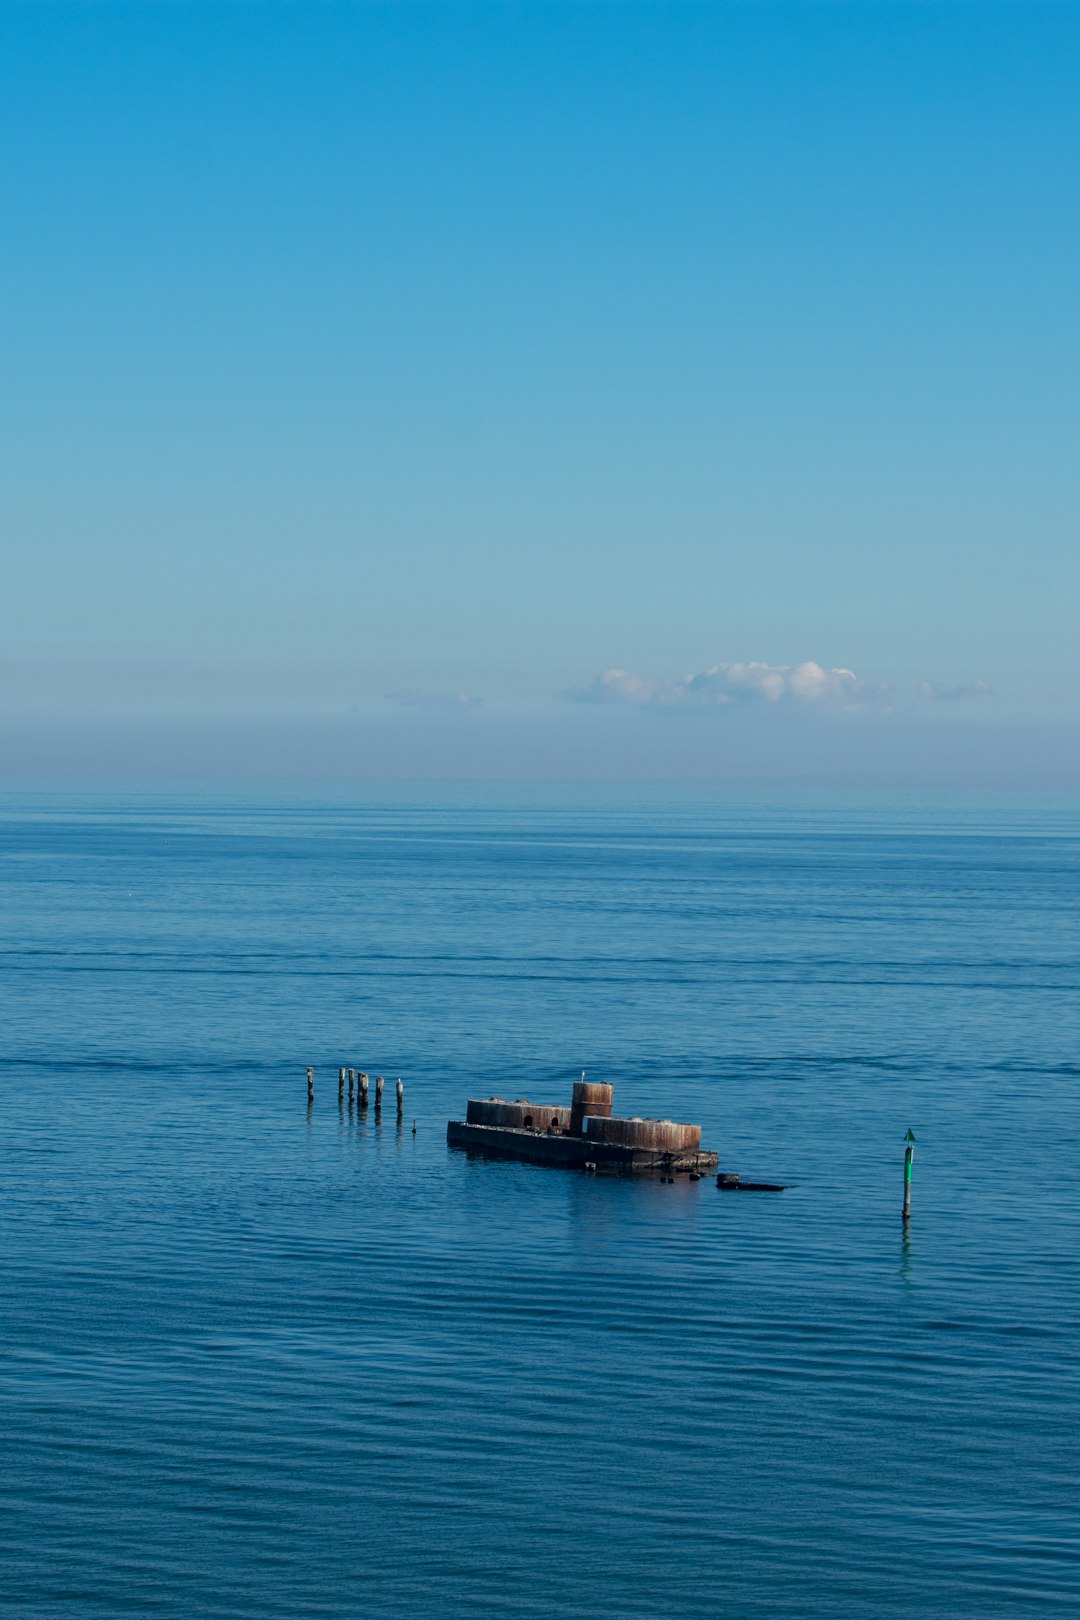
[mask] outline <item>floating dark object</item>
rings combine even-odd
[[[716,1178],[716,1185],[720,1190],[764,1191],[780,1191],[785,1190],[786,1184],[775,1184],[763,1182],[745,1181],[737,1174],[731,1173],[719,1173]]]
[[[537,1164],[618,1174],[661,1174],[661,1180],[674,1180],[674,1174],[716,1169],[718,1154],[700,1149],[701,1127],[664,1120],[612,1117],[613,1087],[584,1081],[574,1084],[571,1108],[541,1104],[522,1099],[511,1102],[499,1098],[469,1099],[465,1121],[449,1121],[447,1131],[448,1144],[477,1154],[524,1160]]]

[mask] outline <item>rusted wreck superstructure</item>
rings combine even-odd
[[[449,1121],[446,1135],[449,1145],[477,1153],[566,1168],[623,1174],[697,1174],[717,1167],[717,1153],[701,1150],[701,1127],[655,1119],[613,1117],[613,1086],[582,1080],[574,1084],[570,1107],[537,1103],[521,1098],[509,1102],[498,1097],[468,1100],[465,1121]]]

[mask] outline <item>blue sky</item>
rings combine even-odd
[[[186,736],[259,718],[267,769],[299,769],[302,724],[373,724],[439,766],[447,728],[468,727],[478,773],[496,773],[514,725],[535,726],[540,774],[574,769],[582,731],[635,736],[622,763],[659,770],[690,694],[711,728],[773,726],[773,711],[859,710],[845,737],[881,726],[966,728],[993,755],[1028,724],[1063,748],[1080,716],[1077,511],[1080,10],[1073,6],[881,3],[857,5],[17,5],[0,12],[5,470],[0,716],[12,769],[27,765],[26,739],[183,724]],[[797,695],[790,672],[812,660],[826,673],[819,693]]]

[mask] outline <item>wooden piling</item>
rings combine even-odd
[[[348,1070],[348,1101],[351,1108],[354,1098],[355,1070],[351,1066]]]
[[[404,1088],[402,1079],[399,1077],[396,1082],[396,1107],[397,1117],[399,1121],[403,1118],[403,1111]]]
[[[369,1078],[366,1072],[359,1070],[357,1078],[357,1102],[359,1107],[366,1110],[368,1106]]]
[[[339,1067],[338,1082],[338,1099],[339,1103],[343,1100],[345,1076],[345,1067]]]
[[[375,1106],[377,1111],[381,1111],[384,1085],[384,1077],[380,1075],[376,1077],[375,1088]]]
[[[308,1067],[306,1071],[308,1099],[309,1103],[313,1101],[314,1097],[314,1071],[312,1067]]]

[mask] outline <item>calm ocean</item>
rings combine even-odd
[[[0,1415],[0,1613],[38,1617],[510,1617],[1007,1616],[1079,1611],[1080,1320],[1080,822],[1075,807],[963,802],[787,805],[693,794],[379,790],[283,794],[206,792],[5,792],[0,803],[4,986]],[[445,1148],[445,1124],[473,1093],[565,1100],[579,1070],[615,1084],[617,1110],[699,1121],[726,1169],[797,1184],[779,1196],[720,1193],[710,1179],[668,1187],[466,1159]],[[406,1080],[406,1130],[338,1111],[338,1063]],[[918,1134],[910,1237],[899,1222],[904,1131]],[[315,1108],[306,1110],[305,1065],[316,1066]]]

